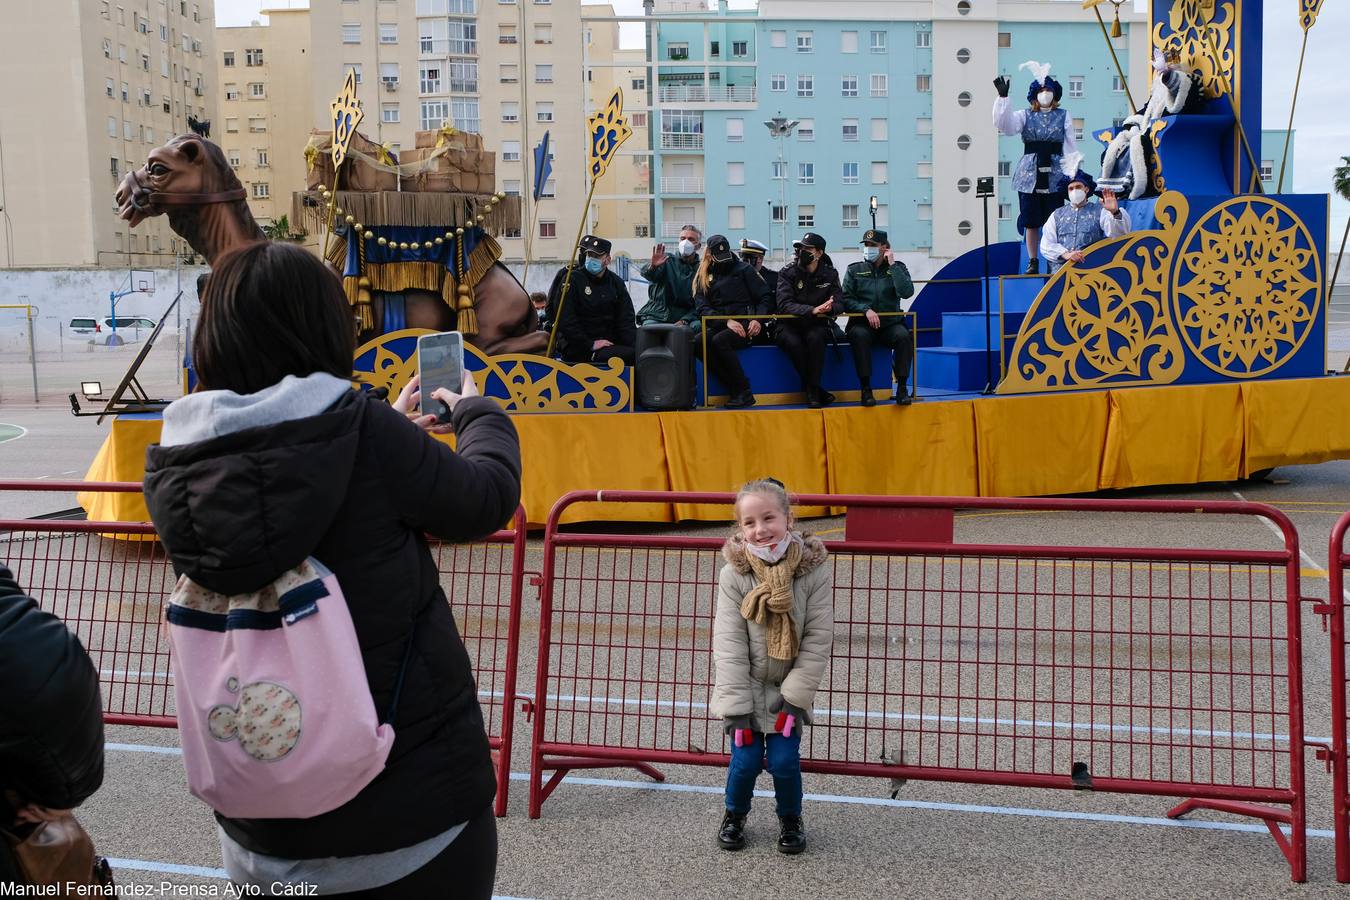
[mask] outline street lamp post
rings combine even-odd
[[[869,199],[869,207],[871,219],[871,227],[874,232],[876,228],[876,220],[878,205],[878,199],[876,195],[872,195]]]
[[[785,153],[785,142],[800,123],[800,120],[788,119],[779,114],[764,123],[771,136],[778,141],[778,168],[781,175],[779,189],[780,207],[783,211],[782,230],[782,242],[786,259],[788,243],[786,189],[787,177]]]

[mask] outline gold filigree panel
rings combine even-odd
[[[1177,54],[1182,65],[1200,73],[1202,86],[1208,98],[1217,98],[1225,93],[1224,82],[1226,77],[1229,86],[1237,83],[1236,21],[1235,3],[1212,0],[1173,0],[1167,18],[1167,30],[1161,20],[1153,25],[1152,44],[1155,49]]]
[[[1185,198],[1177,192],[1166,192],[1157,201],[1155,215],[1159,227],[1096,244],[1091,252],[1092,263],[1064,266],[1051,278],[1028,312],[1012,352],[1010,369],[997,390],[1001,394],[1098,388],[1112,384],[1168,384],[1180,377],[1185,365],[1181,339],[1174,324],[1168,294],[1173,257],[1190,209]]]
[[[494,387],[501,384],[509,396],[493,398],[508,412],[615,412],[630,409],[631,393],[622,361],[614,358],[605,366],[566,363],[540,356],[524,354],[483,355],[476,346],[465,344],[466,355],[476,358],[477,364],[469,364],[480,390],[495,393]],[[420,329],[406,329],[381,336],[357,348],[354,358],[359,361],[373,353],[365,367],[354,372],[353,383],[388,389],[391,397],[396,397],[417,372],[416,337],[432,332]]]
[[[1238,197],[1217,206],[1195,224],[1184,241],[1173,278],[1176,319],[1188,348],[1211,370],[1230,377],[1249,378],[1271,373],[1295,355],[1316,322],[1322,294],[1321,260],[1309,232],[1295,213],[1279,202],[1262,197]]]

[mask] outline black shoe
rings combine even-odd
[[[803,821],[800,816],[780,816],[781,831],[777,844],[779,852],[791,855],[799,854],[806,849],[806,836],[804,830]]]
[[[913,398],[905,385],[898,385],[896,389],[895,398],[895,402],[899,405],[911,405]]]
[[[876,401],[872,391],[870,388],[863,388],[861,391],[861,405],[864,407],[872,407],[876,405]]]
[[[744,814],[737,814],[727,811],[724,815],[717,837],[718,845],[725,850],[734,851],[744,848],[745,842],[744,830],[746,817]]]
[[[821,391],[814,389],[808,389],[806,393],[808,409],[820,409],[824,404],[821,398]]]
[[[1039,264],[1039,258],[1033,258],[1029,260],[1026,268],[1024,274],[1032,275],[1036,275],[1040,273]]]
[[[823,389],[817,389],[817,391],[820,402],[823,406],[827,406],[833,404],[837,399],[835,395],[828,391]]]
[[[738,394],[732,395],[725,404],[727,408],[737,409],[749,407],[755,405],[756,401],[753,393],[747,390]]]

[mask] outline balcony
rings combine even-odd
[[[666,150],[686,150],[701,151],[704,146],[704,137],[702,133],[667,132],[661,132],[661,149]]]
[[[704,179],[700,177],[663,176],[661,180],[661,188],[662,194],[704,194]]]
[[[665,84],[658,87],[657,100],[661,103],[673,103],[746,104],[755,103],[757,99],[757,85],[734,85],[724,86],[697,84]]]
[[[662,239],[678,239],[684,227],[691,224],[701,232],[705,229],[703,223],[679,222],[673,222],[669,223],[663,223],[661,227],[661,235]]]

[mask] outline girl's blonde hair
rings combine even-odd
[[[702,292],[706,292],[710,282],[710,271],[713,264],[712,254],[705,249],[692,284],[692,294],[695,296]]]
[[[751,494],[760,494],[772,497],[786,517],[790,520],[792,515],[789,495],[781,481],[770,477],[766,477],[748,482],[740,488],[736,496],[734,508],[738,520],[739,518],[739,504],[744,497]],[[734,524],[739,525],[739,520]]]

